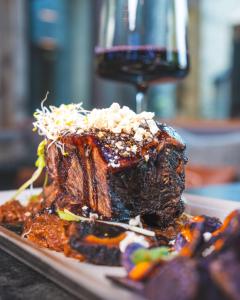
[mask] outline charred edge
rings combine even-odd
[[[92,153],[92,149],[91,148],[89,154],[90,172],[90,177],[92,189],[92,194],[94,206],[94,210],[98,211],[98,190],[96,176],[96,168]]]
[[[100,265],[119,266],[121,265],[121,255],[120,251],[118,247],[108,247],[104,245],[91,244],[87,244],[84,242],[75,237],[71,237],[69,243],[72,248],[77,251],[84,256],[87,261],[93,263]]]
[[[68,176],[68,172],[71,162],[71,157],[69,156],[64,156],[59,148],[55,146],[56,148],[58,158],[57,163],[57,174],[58,174],[57,178],[54,178],[54,179],[57,183],[58,188],[62,191],[60,192],[66,193],[65,185],[65,181],[66,181]]]
[[[113,174],[109,174],[108,180],[110,188],[110,194],[112,199],[113,211],[115,216],[119,216],[119,212],[121,211],[121,217],[122,221],[134,216],[132,212],[146,216],[148,215],[152,217],[154,216],[155,221],[159,226],[164,227],[183,212],[184,206],[183,202],[181,200],[181,194],[184,188],[184,167],[178,174],[176,170],[179,168],[179,162],[183,161],[183,157],[184,153],[175,147],[168,146],[159,153],[156,159],[150,158],[149,162],[142,161],[135,167]]]
[[[106,238],[106,236],[109,238],[114,238],[120,235],[126,231],[122,228],[117,226],[113,226],[106,224],[97,223],[99,224],[89,222],[85,221],[87,222],[83,222],[75,224],[75,232],[79,240],[83,240],[86,236],[91,235],[93,235],[99,238]]]
[[[81,157],[81,150],[82,150],[80,146],[78,146],[78,151],[76,151],[77,159],[78,157],[79,164],[82,169],[83,177],[83,203],[84,203],[88,206],[90,205],[89,198],[89,182],[86,162],[87,158],[83,154]]]
[[[58,158],[59,158],[57,162],[57,168],[56,166],[57,172],[57,174],[60,174],[61,171],[62,157],[61,153],[57,146],[54,145],[56,148]],[[54,179],[57,180],[57,185],[61,190],[61,183],[60,176],[56,176],[58,177]]]

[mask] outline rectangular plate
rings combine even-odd
[[[124,276],[125,272],[123,268],[119,267],[112,267],[98,266],[86,263],[79,262],[74,259],[65,257],[62,253],[59,253],[38,247],[32,243],[20,237],[14,233],[0,226],[0,247],[15,257],[47,277],[76,296],[85,299],[127,300],[142,299],[142,297],[126,289],[120,287],[114,284],[106,278],[106,275],[115,276]],[[228,213],[235,209],[240,208],[240,203],[226,200],[221,200],[213,198],[209,198],[193,195],[185,194],[186,204],[186,212],[195,215],[204,214],[218,217],[223,220]],[[10,199],[14,191],[7,191],[5,192],[0,192],[0,205]],[[26,191],[22,196],[20,200],[24,202],[31,196],[31,191]],[[34,190],[34,195],[41,190]]]

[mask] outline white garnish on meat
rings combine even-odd
[[[143,227],[140,219],[140,215],[136,216],[135,218],[131,218],[129,221],[129,225],[132,226],[138,226],[142,228]]]
[[[144,128],[140,127],[135,131],[134,140],[138,142],[139,142],[143,141],[144,137],[144,135],[146,132],[146,130]]]
[[[155,114],[151,112],[144,112],[137,114],[129,108],[125,106],[121,108],[118,103],[113,103],[109,108],[103,109],[94,109],[91,111],[84,110],[81,103],[78,104],[69,104],[67,105],[63,104],[58,107],[52,106],[48,108],[42,104],[41,109],[37,109],[34,115],[36,120],[33,124],[36,129],[38,130],[39,134],[44,136],[51,140],[56,141],[58,138],[70,133],[82,133],[93,129],[108,130],[114,133],[133,133],[135,141],[142,141],[145,135],[148,129],[153,135],[160,131],[156,123],[153,119]]]
[[[88,205],[87,207],[86,205],[82,207],[83,212],[84,211],[88,210]]]
[[[145,236],[135,234],[134,232],[128,231],[126,233],[126,237],[120,242],[119,247],[121,252],[125,252],[126,249],[128,245],[132,243],[136,243],[140,244],[145,247],[148,248],[149,246],[149,242],[143,237]]]
[[[115,162],[110,160],[110,163],[108,165],[114,168],[116,168],[120,167],[120,163],[115,163]]]
[[[119,141],[115,143],[116,147],[119,149],[123,149],[124,148],[121,141]]]
[[[147,162],[149,159],[149,155],[148,154],[144,156],[145,161]]]
[[[103,109],[94,109],[90,111],[83,109],[82,104],[71,104],[65,105],[63,104],[58,107],[52,106],[48,108],[44,106],[45,98],[41,105],[41,109],[37,109],[34,115],[36,120],[33,124],[38,133],[49,140],[47,148],[48,150],[53,144],[60,149],[63,155],[69,154],[65,149],[64,141],[61,138],[70,134],[77,134],[81,135],[90,134],[96,135],[100,139],[105,150],[105,155],[109,161],[109,165],[113,168],[117,168],[121,167],[121,158],[128,158],[133,156],[139,156],[148,161],[149,157],[148,153],[144,154],[141,150],[146,144],[153,142],[159,143],[157,132],[158,134],[159,130],[157,123],[153,119],[155,113],[148,112],[144,112],[137,114],[128,107],[124,106],[122,107],[117,103],[113,103],[109,108]]]
[[[150,120],[146,120],[147,123],[149,127],[151,133],[154,135],[158,132],[159,129],[157,125],[156,126],[156,122],[152,119],[148,119]]]
[[[137,147],[138,146],[134,145],[132,147],[131,145],[131,148],[128,149],[135,154],[137,153]]]
[[[59,137],[64,135],[68,133],[75,133],[79,127],[80,128],[86,127],[86,115],[88,112],[82,108],[82,104],[71,104],[67,105],[63,104],[58,107],[52,106],[48,108],[42,105],[42,110],[37,109],[34,115],[37,121],[33,123],[34,127],[38,129],[39,135],[42,135],[53,141],[57,140]]]

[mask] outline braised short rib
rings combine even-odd
[[[95,130],[86,134],[69,134],[61,138],[60,142],[64,145],[64,154],[53,142],[46,150],[47,168],[56,196],[52,198],[48,206],[53,204],[60,209],[66,208],[76,214],[83,214],[83,208],[88,207],[91,211],[99,214],[102,218],[120,221],[126,221],[138,215],[142,216],[147,223],[155,224],[165,227],[183,212],[184,207],[181,197],[184,187],[184,167],[186,160],[184,154],[185,146],[181,139],[171,128],[161,124],[157,124],[159,130],[154,139],[149,142],[145,141],[140,148],[135,148],[131,135],[100,130]],[[130,148],[135,151],[129,152]]]

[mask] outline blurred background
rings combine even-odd
[[[96,43],[98,23],[98,0],[0,0],[0,166],[0,189],[14,189],[31,176],[34,169],[35,154],[39,138],[32,133],[32,115],[48,91],[50,92],[47,103],[51,105],[74,102],[83,102],[86,108],[105,107],[116,101],[135,109],[135,90],[133,86],[100,79],[95,74],[94,47]],[[191,71],[187,78],[176,84],[152,85],[148,92],[148,110],[154,111],[159,119],[167,122],[177,129],[188,145],[187,152],[189,159],[187,170],[187,188],[202,187],[211,184],[219,184],[239,181],[240,174],[240,5],[239,0],[189,0],[189,34],[191,65]]]

